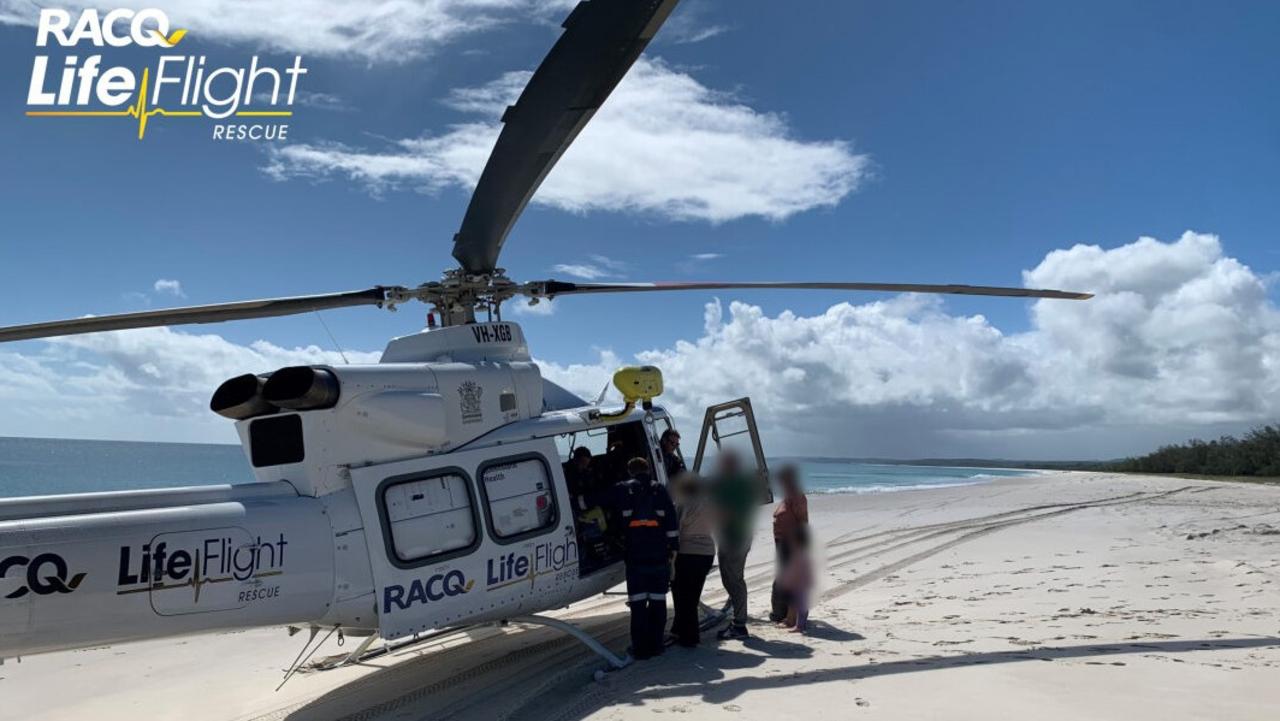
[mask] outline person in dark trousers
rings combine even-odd
[[[733,613],[729,624],[717,634],[721,640],[748,638],[748,588],[745,578],[746,559],[751,547],[754,521],[761,499],[759,480],[743,469],[737,455],[731,451],[724,451],[718,459],[718,468],[711,487],[712,504],[716,511],[718,530],[718,566],[722,583],[729,597]]]
[[[612,508],[618,528],[622,531],[628,600],[631,618],[632,656],[639,661],[661,654],[664,650],[664,637],[667,614],[666,598],[671,579],[670,568],[671,559],[678,547],[679,534],[676,511],[665,487],[654,480],[647,459],[636,457],[627,464],[629,478],[616,486]]]
[[[699,600],[708,574],[713,564],[716,548],[713,536],[713,511],[701,480],[694,474],[684,473],[672,480],[672,493],[679,519],[679,546],[676,558],[672,587],[674,614],[671,631],[680,646],[692,648],[698,645],[700,638]]]
[[[679,449],[680,437],[679,433],[670,428],[663,432],[660,438],[660,447],[667,479],[669,483],[687,470],[685,463]]]
[[[780,577],[790,561],[793,543],[799,530],[807,527],[809,521],[807,503],[799,478],[797,469],[793,466],[785,466],[779,470],[777,475],[782,498],[775,506],[773,513],[773,532],[777,563],[777,576]],[[785,586],[776,577],[772,587],[770,621],[778,622],[787,617],[790,603]]]

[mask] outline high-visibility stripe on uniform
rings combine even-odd
[[[631,509],[624,509],[620,514],[624,517],[629,517],[633,515],[633,510]]]
[[[677,538],[679,535],[679,531],[673,530],[666,532],[667,537],[672,538]]]
[[[658,593],[642,593],[632,594],[628,596],[628,601],[631,602],[636,601],[651,600],[658,601],[665,600],[667,594],[663,593]]]
[[[629,522],[628,526],[631,528],[646,527],[659,527],[659,523],[657,520],[649,519],[637,519]]]

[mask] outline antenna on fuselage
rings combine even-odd
[[[313,312],[317,318],[333,343],[343,361],[344,364],[348,365],[350,364],[341,346],[318,310]]]

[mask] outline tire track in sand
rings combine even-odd
[[[369,721],[392,714],[398,717],[441,719],[481,716],[486,718],[544,720],[578,718],[613,701],[609,688],[571,677],[585,673],[596,658],[567,636],[541,629],[511,634],[500,634],[432,653],[364,677],[310,700],[255,717],[252,721],[278,721],[285,719],[336,718],[331,712],[355,704],[360,709],[335,716],[346,721]],[[894,529],[851,537],[839,536],[824,546],[829,549],[842,549],[828,559],[827,570],[836,570],[929,543],[917,551],[876,566],[822,593],[821,601],[830,601],[962,544],[1008,528],[1094,508],[1154,501],[1190,490],[1192,485],[1161,492],[1139,492],[1074,503],[1044,504],[948,522]],[[628,619],[622,616],[578,620],[612,649],[624,644],[628,633]],[[773,561],[751,564],[747,578],[749,590],[756,593],[772,585]],[[621,608],[621,598],[602,596],[571,608],[566,620],[611,607]],[[424,682],[408,691],[365,703],[359,697],[376,692],[378,686],[395,685],[396,679],[408,684]],[[504,642],[527,641],[526,633],[536,633],[547,637],[515,649],[501,651]],[[576,697],[561,703],[547,703],[566,684]],[[501,696],[528,698],[507,709],[493,708]],[[704,596],[713,602],[723,602],[728,594],[716,588]],[[434,707],[425,706],[437,694],[442,704]],[[510,694],[518,687],[525,687],[533,693]],[[437,670],[443,668],[455,671],[439,677]],[[480,647],[492,647],[487,658]]]

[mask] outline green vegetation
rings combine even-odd
[[[1146,473],[1168,473],[1182,475],[1191,474],[1209,476],[1280,477],[1280,426],[1268,425],[1254,429],[1241,438],[1226,436],[1213,441],[1192,440],[1183,444],[1165,446],[1150,454],[1107,464],[1105,470]]]

